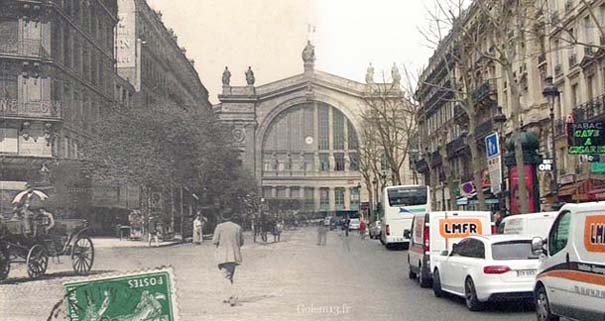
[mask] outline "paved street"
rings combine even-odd
[[[221,303],[219,273],[214,263],[213,249],[207,241],[202,247],[189,244],[158,248],[98,248],[93,270],[97,273],[123,272],[172,264],[177,279],[178,299],[182,320],[366,320],[463,321],[509,320],[522,321],[535,319],[533,312],[516,304],[490,307],[486,312],[469,313],[460,299],[436,299],[430,290],[420,288],[407,278],[407,267],[404,263],[405,251],[388,251],[376,240],[361,241],[357,235],[351,236],[344,243],[338,232],[329,232],[327,247],[316,246],[314,229],[284,232],[281,243],[264,245],[252,244],[248,235],[243,249],[244,263],[235,275],[243,302],[239,306],[231,307]],[[49,277],[43,280],[29,281],[22,266],[14,266],[7,284],[0,285],[0,316],[10,316],[9,321],[46,320],[51,307],[61,298],[62,281],[80,279],[73,276],[67,259],[62,257],[62,263],[50,262]]]

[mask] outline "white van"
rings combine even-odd
[[[605,320],[605,202],[590,202],[592,203],[568,204],[563,206],[551,228],[547,239],[537,238],[532,239],[532,250],[544,253],[536,278],[535,293],[538,320],[543,321],[559,320],[559,316],[575,320]]]
[[[540,212],[538,213],[512,215],[504,218],[498,227],[498,231],[502,234],[515,234],[530,237],[539,237],[546,238],[552,225],[558,214],[558,212]]]
[[[416,185],[406,185],[404,186],[389,186],[384,189],[383,198],[383,204],[384,212],[383,212],[380,238],[383,244],[390,249],[396,246],[401,246],[405,247],[409,246],[409,238],[404,238],[404,230],[410,229],[412,218],[414,214],[423,214],[429,211],[431,207],[430,200],[430,191],[428,186]]]
[[[487,211],[440,211],[414,215],[411,229],[405,232],[406,236],[410,238],[410,247],[408,252],[409,274],[410,279],[418,279],[421,287],[430,287],[432,279],[431,272],[433,271],[432,260],[433,256],[439,256],[444,251],[451,251],[453,244],[470,235],[491,235],[493,232],[491,221],[491,213]]]

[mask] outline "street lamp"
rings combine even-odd
[[[555,207],[559,202],[558,194],[559,190],[557,175],[557,159],[556,155],[555,124],[555,119],[554,110],[555,102],[560,93],[556,85],[554,85],[552,75],[545,78],[546,84],[543,90],[543,96],[547,99],[549,103],[551,124],[552,146],[551,145],[552,168],[553,178],[552,183],[551,190],[554,194],[554,198],[553,207]]]
[[[378,181],[375,177],[372,182],[372,183],[374,187],[374,192],[375,202],[373,210],[375,219],[377,220],[377,214],[379,198],[378,195]]]
[[[498,113],[494,116],[494,120],[499,126],[499,132],[500,156],[501,178],[501,182],[500,201],[499,199],[500,205],[500,210],[504,216],[503,210],[504,212],[506,205],[505,198],[505,194],[506,184],[504,180],[504,175],[505,167],[503,151],[504,141],[504,124],[507,119],[502,110],[503,110],[502,106],[498,106]]]

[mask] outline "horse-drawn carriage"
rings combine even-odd
[[[73,269],[76,274],[85,275],[91,270],[94,260],[94,248],[91,239],[87,236],[88,224],[86,220],[80,219],[54,219],[52,214],[43,210],[35,214],[33,219],[29,222],[21,218],[4,219],[0,218],[0,281],[7,279],[11,264],[20,263],[26,263],[28,275],[34,279],[44,274],[48,266],[49,257],[70,256]]]

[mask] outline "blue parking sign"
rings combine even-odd
[[[492,134],[488,135],[485,139],[487,158],[490,158],[498,156],[500,152],[499,151],[499,143],[498,136],[497,132]]]

